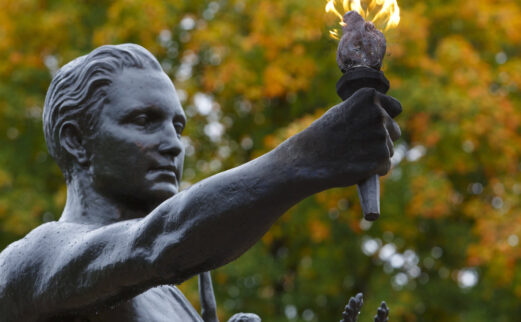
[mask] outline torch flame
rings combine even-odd
[[[345,23],[343,21],[343,16],[339,13],[335,7],[335,1],[333,0],[329,0],[327,4],[326,5],[325,9],[327,13],[331,12],[340,18],[340,25],[345,25]],[[347,3],[347,0],[344,0],[344,3]]]
[[[365,19],[371,21],[378,26],[382,26],[385,31],[398,25],[400,21],[400,10],[396,0],[342,0],[342,5],[344,12],[352,11],[356,11]],[[326,12],[331,12],[339,17],[341,26],[345,25],[342,14],[336,9],[336,0],[328,0],[325,9]],[[334,30],[330,32],[330,33],[333,38],[338,39],[338,31]]]

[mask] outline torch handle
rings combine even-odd
[[[380,215],[380,192],[379,175],[374,175],[369,178],[363,181],[357,185],[358,189],[359,197],[364,215],[364,218],[369,221],[374,221],[378,219]]]
[[[357,66],[346,71],[337,83],[336,87],[338,95],[344,100],[348,99],[352,95],[359,89],[365,87],[373,88],[380,92],[385,94],[389,89],[389,82],[381,71],[365,66]],[[369,178],[359,183],[358,186],[359,197],[364,215],[364,218],[369,221],[374,221],[380,217],[380,193],[379,176],[375,174]]]

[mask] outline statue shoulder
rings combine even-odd
[[[7,316],[6,321],[29,321],[36,320],[42,314],[49,314],[62,310],[63,302],[74,303],[75,298],[69,301],[68,295],[73,294],[67,291],[76,281],[81,280],[86,285],[89,280],[84,279],[88,272],[91,262],[98,259],[96,255],[104,252],[92,250],[103,248],[103,242],[112,231],[105,229],[106,227],[66,222],[50,222],[42,225],[32,230],[23,238],[11,244],[0,253],[0,312]],[[100,234],[103,238],[98,238]]]
[[[31,231],[23,238],[8,245],[4,250],[0,252],[0,266],[4,272],[9,271],[9,267],[19,268],[21,264],[28,261],[34,264],[46,256],[50,256],[56,249],[68,241],[72,237],[82,233],[86,233],[94,228],[88,226],[71,223],[57,222],[51,222],[40,225]]]
[[[39,226],[32,230],[23,238],[8,245],[4,250],[0,252],[0,312],[4,312],[8,316],[7,321],[21,320],[16,318],[22,311],[16,310],[17,307],[21,307],[20,302],[23,297],[25,302],[30,303],[34,293],[34,286],[38,280],[42,277],[42,273],[46,271],[44,268],[55,256],[60,243],[64,242],[68,235],[66,231],[70,231],[70,224],[55,222],[50,222]]]

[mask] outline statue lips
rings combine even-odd
[[[178,179],[177,171],[177,167],[173,165],[160,165],[152,167],[148,172],[147,178],[153,179],[164,179],[177,185],[177,177]]]

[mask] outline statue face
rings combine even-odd
[[[87,147],[91,152],[90,171],[95,189],[103,195],[116,201],[138,206],[150,210],[166,199],[178,192],[184,161],[184,147],[180,138],[186,122],[186,118],[172,82],[165,73],[149,69],[127,68],[115,76],[107,91],[107,101],[99,116],[99,129],[93,138],[89,140]]]

